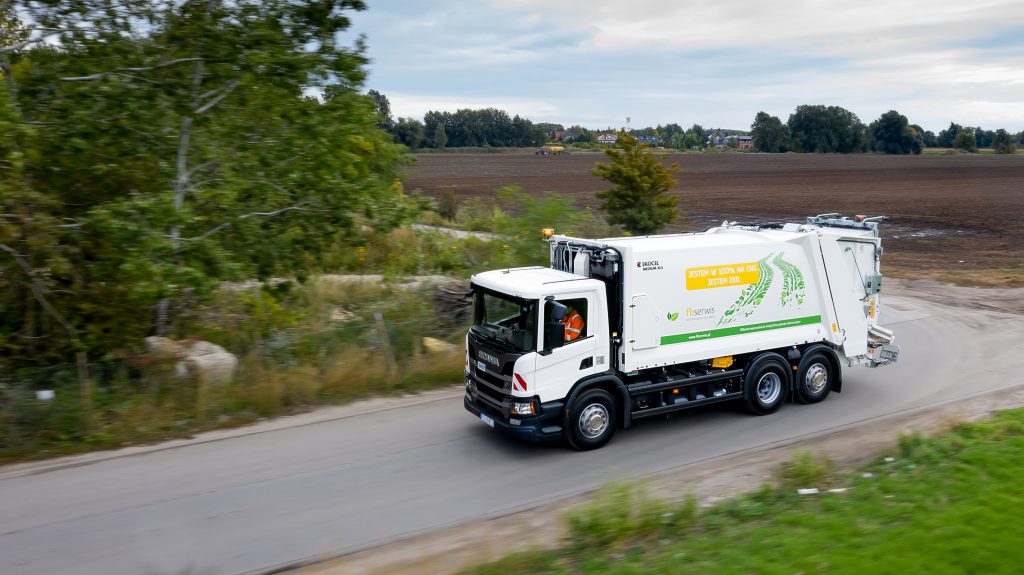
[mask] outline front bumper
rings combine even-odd
[[[540,414],[536,416],[519,418],[506,418],[501,414],[485,408],[467,394],[464,397],[464,408],[478,418],[482,413],[494,420],[494,428],[523,440],[535,442],[558,440],[562,438],[562,414],[564,403],[560,401],[549,402],[540,404]],[[518,420],[518,424],[511,423]]]

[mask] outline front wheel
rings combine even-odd
[[[803,403],[810,404],[817,403],[825,399],[829,394],[832,388],[834,376],[834,371],[831,363],[823,352],[818,351],[804,357],[797,372],[795,384],[798,399]]]
[[[574,402],[574,406],[566,422],[567,426],[567,436],[569,444],[577,450],[587,450],[600,448],[610,441],[616,430],[616,408],[614,398],[606,391],[599,389],[594,389],[586,392]]]

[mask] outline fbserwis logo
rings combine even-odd
[[[638,261],[636,265],[644,271],[657,270],[663,269],[663,267],[658,260],[651,260],[647,261]]]

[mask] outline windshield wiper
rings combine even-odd
[[[478,335],[486,339],[488,343],[501,348],[505,351],[515,351],[515,347],[510,343],[500,338],[496,332],[491,332],[485,325],[476,325],[471,326],[471,330],[475,331]]]

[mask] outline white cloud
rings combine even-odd
[[[402,114],[418,116],[428,109],[493,106],[537,120],[598,126],[620,125],[628,114],[636,126],[673,122],[732,127],[746,127],[759,109],[785,118],[799,104],[844,105],[867,122],[894,108],[928,129],[939,129],[951,122],[1024,130],[1024,3],[1017,0],[983,0],[979,2],[928,0],[834,2],[825,0],[681,2],[634,0],[628,2],[493,0],[489,3],[438,2],[392,2],[370,5],[378,14],[370,30],[354,28],[368,33],[372,59],[370,87],[383,91]]]
[[[553,103],[540,99],[524,99],[496,97],[481,97],[450,95],[428,95],[394,92],[387,94],[393,115],[397,117],[412,117],[420,120],[429,111],[454,111],[464,108],[478,109],[483,108],[495,108],[503,110],[513,116],[517,114],[540,122],[545,117],[556,117],[563,112]]]

